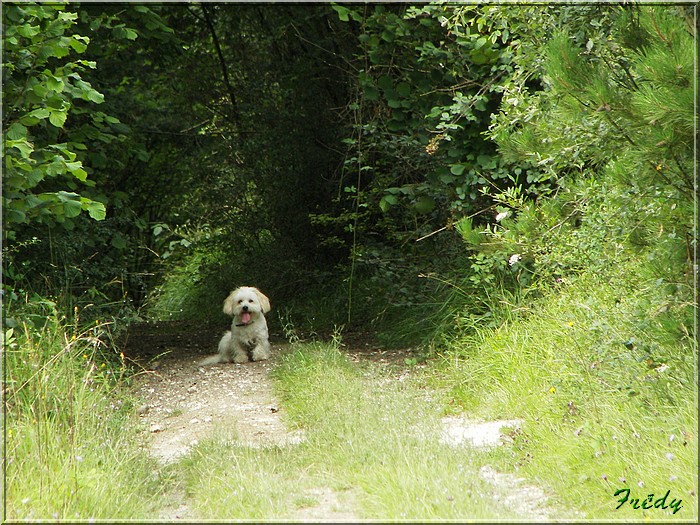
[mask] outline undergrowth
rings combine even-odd
[[[136,431],[130,423],[132,404],[120,389],[128,371],[123,357],[107,344],[108,325],[97,322],[89,327],[81,326],[77,317],[69,320],[61,317],[52,302],[35,300],[31,304],[12,311],[14,319],[24,319],[14,327],[5,329],[3,338],[5,457],[5,518],[9,520],[67,520],[73,522],[86,520],[139,518],[150,514],[157,505],[157,497],[161,489],[151,461],[141,447]]]

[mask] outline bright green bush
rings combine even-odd
[[[534,92],[523,83],[506,98],[490,132],[510,161],[534,164],[557,181],[556,193],[532,201],[524,188],[514,187],[492,195],[499,205],[497,221],[484,225],[465,218],[457,226],[473,258],[465,281],[486,291],[487,311],[455,310],[443,333],[448,355],[452,405],[490,417],[522,417],[525,422],[512,447],[499,456],[504,468],[516,469],[550,487],[561,498],[584,510],[586,518],[655,519],[697,519],[697,441],[692,435],[697,423],[695,257],[696,232],[693,223],[692,144],[693,29],[681,8],[667,6],[609,11],[600,33],[582,41],[565,32],[554,31],[542,55],[543,90]],[[673,516],[672,510],[641,511],[628,505],[618,509],[614,491],[627,487],[643,500],[650,493],[684,499],[684,513]]]

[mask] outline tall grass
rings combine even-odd
[[[438,381],[450,387],[447,399],[464,410],[488,417],[519,417],[525,420],[522,432],[514,435],[514,447],[501,450],[501,466],[522,472],[554,490],[562,498],[583,511],[588,518],[637,520],[648,519],[697,519],[697,490],[698,486],[696,354],[694,348],[692,303],[681,299],[657,282],[644,282],[643,273],[620,269],[617,278],[601,280],[599,275],[585,274],[572,283],[563,284],[517,314],[504,318],[496,329],[473,323],[465,337],[453,339]],[[635,508],[627,502],[620,507],[615,491],[626,488],[642,502],[652,493],[655,500],[670,491],[669,499],[683,499],[681,511]]]
[[[34,303],[13,314],[14,319],[25,319],[15,326],[5,330],[3,343],[5,392],[4,400],[5,454],[5,517],[9,520],[80,520],[136,518],[149,515],[156,506],[159,483],[151,463],[141,448],[138,435],[130,423],[131,404],[117,387],[126,370],[124,361],[104,341],[105,325],[96,324],[88,328],[81,328],[77,320],[62,320],[50,302]]]

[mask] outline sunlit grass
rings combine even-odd
[[[529,311],[518,319],[510,319],[497,329],[476,329],[461,341],[453,341],[450,354],[434,381],[447,389],[446,402],[483,417],[519,417],[525,421],[522,431],[514,436],[514,446],[494,452],[502,467],[524,474],[555,491],[560,499],[581,510],[586,518],[611,519],[697,519],[697,397],[692,337],[686,336],[689,305],[667,304],[646,290],[643,297],[628,283],[601,283],[594,276],[560,289],[530,306]],[[617,509],[621,496],[613,497],[617,490],[627,488],[642,502],[652,493],[654,502],[670,490],[668,501],[682,499],[682,509],[636,509],[627,502]],[[648,303],[659,300],[658,315],[641,316]]]
[[[81,520],[143,517],[149,515],[157,505],[159,481],[129,421],[131,407],[129,401],[117,391],[115,378],[124,372],[123,360],[105,361],[108,350],[99,337],[103,327],[99,325],[86,329],[61,321],[49,307],[43,327],[36,328],[26,323],[4,332],[6,386],[4,419],[5,431],[5,487],[6,517],[10,520]]]
[[[202,443],[180,464],[193,507],[201,518],[238,519],[295,519],[300,508],[311,504],[307,495],[312,488],[326,487],[336,494],[345,511],[350,511],[359,519],[399,520],[516,518],[518,512],[497,503],[493,495],[499,491],[478,476],[479,454],[467,446],[450,447],[439,442],[441,406],[432,402],[420,384],[411,380],[398,381],[375,365],[363,366],[350,362],[334,344],[297,343],[272,373],[290,425],[304,428],[305,440],[299,444],[280,448],[250,448],[224,433]]]

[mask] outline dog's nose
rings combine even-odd
[[[248,311],[249,308],[248,305],[244,305],[242,308],[243,311]]]

